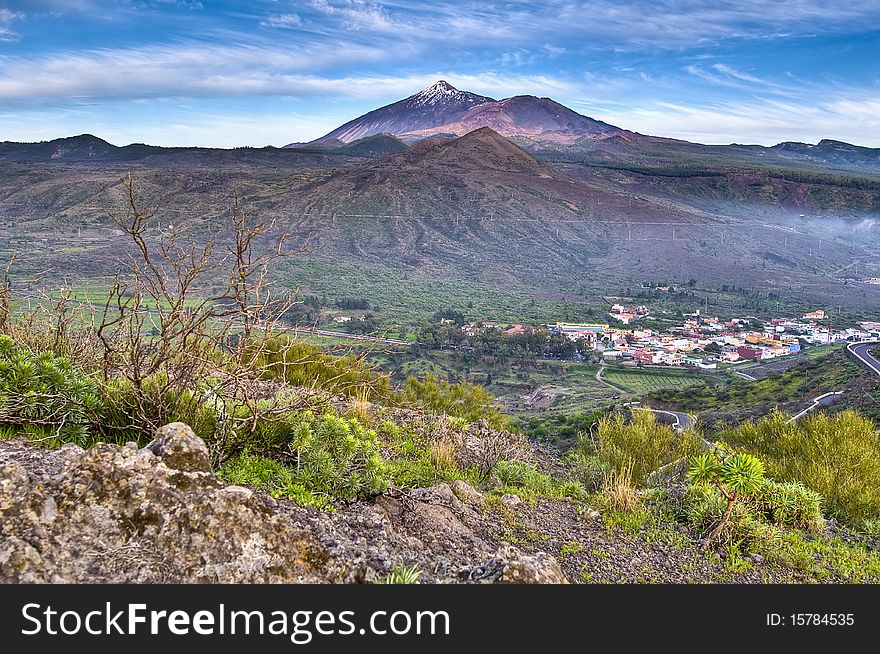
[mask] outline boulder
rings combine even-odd
[[[211,472],[211,458],[207,447],[202,439],[198,437],[188,425],[180,422],[176,422],[160,427],[156,430],[154,440],[145,448],[154,453],[169,468],[186,472]]]
[[[543,552],[527,554],[510,545],[503,545],[496,554],[496,559],[502,563],[502,570],[500,583],[523,584],[567,584],[568,582],[557,560],[547,553]]]
[[[0,582],[65,583],[100,582],[146,583],[151,582],[316,582],[332,580],[333,576],[323,565],[327,557],[314,538],[275,513],[265,499],[245,488],[223,487],[213,475],[205,471],[207,450],[188,428],[174,427],[161,432],[149,447],[97,445],[87,452],[70,452],[59,469],[42,473],[32,466],[8,461],[0,466]]]

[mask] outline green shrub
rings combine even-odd
[[[532,465],[521,461],[500,461],[492,468],[492,474],[498,477],[502,483],[502,488],[495,492],[502,493],[508,492],[528,497],[543,497],[559,499],[563,498],[582,499],[587,495],[583,486],[579,481],[572,479],[565,479],[555,480]]]
[[[781,526],[793,527],[813,532],[819,532],[825,523],[822,513],[822,496],[797,482],[781,483],[766,479],[752,500],[757,509],[772,522]]]
[[[402,398],[405,403],[432,413],[442,414],[472,422],[487,421],[492,427],[503,428],[508,426],[508,419],[496,408],[494,398],[482,387],[467,382],[455,383],[439,380],[434,374],[428,374],[421,380],[414,377],[409,378],[402,393]]]
[[[226,463],[217,473],[222,480],[229,484],[255,487],[267,492],[273,497],[290,499],[304,506],[313,506],[324,509],[332,507],[329,498],[311,492],[301,483],[297,481],[295,471],[271,459],[246,452]]]
[[[732,525],[738,528],[755,522],[746,507],[745,502],[760,493],[765,484],[764,469],[763,463],[755,457],[744,453],[728,453],[723,448],[695,455],[691,460],[688,476],[694,486],[703,488],[720,496],[725,504],[720,518],[705,541],[704,546],[709,547],[724,539],[729,541],[731,537],[727,533]]]
[[[880,520],[866,520],[862,526],[861,533],[872,538],[876,538],[880,537]]]
[[[73,365],[69,359],[57,356],[51,351],[35,353],[25,348],[17,347],[9,336],[0,334],[0,424],[10,428],[10,433],[20,431],[49,445],[58,445],[64,442],[74,442],[84,446],[90,445],[95,439],[95,427],[100,424],[100,417],[105,408],[98,385],[92,378]]]
[[[297,479],[310,491],[323,493],[337,499],[348,500],[375,495],[384,491],[388,485],[387,465],[380,453],[380,445],[375,433],[365,428],[355,420],[328,414],[313,420],[306,419],[292,434],[291,446],[296,462]]]
[[[421,573],[417,568],[404,565],[395,565],[392,569],[390,573],[381,580],[380,584],[418,584],[420,579]]]
[[[494,467],[493,472],[505,485],[519,487],[527,485],[528,481],[533,475],[538,474],[532,467],[525,463],[520,461],[501,461]]]
[[[389,377],[378,373],[360,357],[350,356],[335,356],[325,353],[317,346],[285,336],[281,336],[270,340],[261,352],[257,361],[264,378],[280,379],[292,385],[321,389],[351,397],[357,397],[367,400],[391,397]]]
[[[582,454],[574,457],[572,462],[574,473],[589,493],[594,493],[600,489],[608,472],[608,464],[598,456],[586,454]]]
[[[627,421],[623,415],[617,414],[606,417],[599,421],[598,438],[598,455],[611,469],[620,474],[627,469],[631,469],[631,482],[637,488],[642,488],[646,485],[649,475],[662,466],[695,453],[701,448],[699,438],[691,432],[678,433],[671,427],[658,423],[653,412],[646,410],[635,410],[631,421]],[[589,456],[588,446],[582,442],[580,448],[585,459]]]
[[[704,484],[699,485],[689,485],[678,502],[666,502],[665,506],[672,508],[674,517],[683,522],[700,534],[708,536],[720,525],[721,527],[710,545],[716,545],[729,550],[732,547],[739,551],[766,551],[778,537],[779,531],[765,522],[761,514],[746,502],[734,503],[726,523],[721,524],[727,505],[725,498],[712,487]]]
[[[289,465],[280,464],[277,457],[271,458],[248,450],[227,462],[221,469],[221,476],[229,482],[257,486],[307,504],[329,504],[374,496],[387,489],[390,479],[388,463],[382,458],[376,433],[365,428],[356,421],[329,414],[317,418],[308,412],[296,418],[290,417],[287,421],[259,422],[255,430],[263,435],[255,441],[261,446],[280,440],[285,441]]]
[[[835,415],[815,414],[792,424],[783,413],[776,412],[759,421],[748,423],[725,433],[725,437],[734,445],[760,456],[765,460],[769,476],[782,481],[798,482],[825,498],[826,513],[857,529],[867,520],[880,520],[880,437],[873,422],[852,411],[846,411]]]

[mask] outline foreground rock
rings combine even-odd
[[[187,426],[178,423],[158,429],[156,439],[145,448],[100,444],[87,451],[71,445],[48,453],[23,442],[0,442],[0,582],[43,582],[324,583],[377,581],[399,562],[420,568],[424,581],[563,583],[566,579],[556,560],[547,553],[526,553],[477,533],[476,526],[482,524],[484,496],[462,482],[384,496],[331,515],[274,500],[247,488],[222,485],[211,471],[207,449]]]

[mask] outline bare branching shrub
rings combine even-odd
[[[18,257],[18,253],[13,253],[10,258],[5,267],[2,282],[0,285],[0,331],[6,333],[10,325],[11,314],[12,308],[11,303],[12,301],[10,272],[15,262]]]
[[[472,430],[468,436],[466,446],[459,451],[458,455],[461,468],[475,466],[483,479],[488,478],[497,464],[503,461],[513,461],[527,458],[528,449],[525,437],[519,434],[504,430],[492,429],[487,422],[481,420]]]
[[[230,215],[231,236],[216,235],[199,244],[187,240],[183,227],[163,229],[153,224],[157,212],[143,208],[133,178],[125,179],[125,211],[112,217],[134,246],[128,258],[126,271],[117,274],[95,321],[94,332],[101,346],[101,371],[104,381],[122,385],[115,409],[133,426],[148,430],[174,419],[197,423],[197,413],[206,400],[224,418],[217,427],[221,432],[236,428],[235,422],[256,420],[281,409],[272,402],[254,396],[252,380],[258,373],[255,367],[282,314],[290,307],[290,296],[273,296],[267,274],[269,264],[283,253],[284,237],[269,254],[259,254],[255,246],[270,226],[253,220],[252,213],[235,202]],[[234,403],[238,410],[228,411],[228,404]],[[217,278],[227,280],[217,288]],[[224,433],[216,434],[222,442]]]
[[[124,209],[111,217],[127,239],[128,254],[102,302],[78,299],[66,283],[43,292],[35,281],[14,300],[10,273],[15,257],[5,267],[0,285],[0,329],[25,350],[69,358],[101,384],[105,411],[88,426],[111,437],[122,431],[133,437],[149,434],[158,426],[177,419],[189,423],[213,446],[218,464],[232,452],[229,446],[241,442],[236,433],[254,430],[260,421],[282,420],[304,402],[302,395],[273,391],[271,380],[297,376],[294,371],[324,365],[330,358],[311,346],[295,350],[289,337],[279,337],[281,318],[295,300],[289,292],[276,293],[269,276],[270,265],[285,253],[285,237],[268,239],[274,225],[255,220],[251,212],[235,201],[227,223],[228,233],[218,232],[199,241],[182,226],[161,229],[155,210],[145,209],[132,176],[123,180]],[[341,376],[351,372],[342,364],[336,372]],[[6,397],[11,406],[17,406],[16,397]]]

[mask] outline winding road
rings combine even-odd
[[[848,351],[862,364],[874,372],[875,374],[880,375],[880,361],[870,353],[872,350],[880,346],[880,341],[864,341],[866,342],[852,343],[847,346]]]
[[[817,397],[812,400],[813,404],[792,417],[788,422],[795,422],[808,413],[821,407],[825,407],[829,406],[838,400],[838,398],[844,394],[840,391],[826,393]]]
[[[871,353],[874,349],[880,347],[880,341],[865,341],[867,342],[851,343],[847,347],[850,353],[864,366],[880,377],[880,360]],[[788,422],[794,422],[812,411],[829,406],[839,400],[843,393],[838,391],[823,394],[813,399],[811,405],[791,418]],[[694,416],[686,413],[668,410],[648,409],[654,412],[669,415],[676,419],[672,427],[678,431],[682,431],[692,426],[696,420]],[[739,372],[734,372],[740,376],[756,382],[754,378]]]
[[[669,410],[664,410],[650,409],[652,412],[664,414],[672,416],[675,420],[672,426],[675,430],[680,432],[692,427],[695,421],[695,417],[687,413]]]
[[[687,413],[669,410],[655,409],[648,407],[644,407],[638,402],[629,403],[630,408],[639,408],[646,409],[654,413],[667,415],[673,417],[674,421],[672,425],[673,429],[680,432],[693,426],[696,421],[696,417]]]

